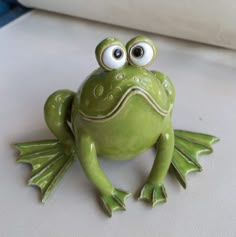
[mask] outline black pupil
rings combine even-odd
[[[139,46],[135,47],[132,51],[132,55],[137,58],[141,58],[143,56],[144,52],[143,48]]]
[[[116,59],[118,59],[122,58],[123,54],[122,50],[120,49],[115,49],[113,54]]]

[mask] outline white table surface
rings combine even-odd
[[[54,193],[44,206],[39,200],[39,191],[35,188],[26,186],[27,178],[31,175],[29,166],[16,163],[17,153],[10,147],[11,143],[33,140],[46,139],[52,137],[43,120],[43,105],[48,95],[58,89],[65,88],[76,90],[88,74],[98,66],[93,52],[98,42],[108,36],[114,36],[126,41],[141,32],[38,11],[33,11],[10,24],[0,30],[0,106],[1,110],[0,149],[0,237],[23,236],[38,237],[111,236],[153,236],[157,237],[218,236],[236,237],[236,158],[235,154],[236,140],[236,52],[224,49],[172,39],[145,33],[159,45],[159,58],[150,68],[163,71],[171,77],[176,87],[177,96],[174,115],[174,126],[178,128],[214,134],[222,139],[215,147],[214,154],[199,159],[203,167],[203,173],[189,174],[187,190],[183,190],[173,177],[168,176],[165,183],[168,194],[168,202],[153,209],[132,197],[128,199],[126,212],[116,212],[112,218],[107,218],[98,205],[95,190],[85,176],[78,162],[70,169]],[[101,161],[101,165],[116,187],[135,193],[144,181],[152,164],[154,153],[147,151],[136,159],[129,161]]]

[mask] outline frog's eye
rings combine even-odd
[[[137,36],[139,37],[136,37],[127,43],[128,60],[130,64],[131,64],[138,67],[143,67],[148,65],[151,64],[156,57],[156,48],[152,42],[152,41],[147,38],[142,36]]]
[[[116,69],[122,67],[126,62],[126,54],[125,50],[121,47],[117,45],[112,45],[104,50],[102,55],[101,57],[102,63],[105,68],[109,70],[114,69]]]
[[[98,62],[100,65],[102,67],[107,70],[117,69],[121,67],[125,64],[127,60],[127,56],[125,46],[119,41],[113,38],[107,38],[98,45],[96,49],[96,55]]]

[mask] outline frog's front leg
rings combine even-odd
[[[101,168],[97,158],[96,148],[94,143],[90,137],[86,135],[80,135],[78,139],[78,147],[79,159],[85,173],[90,180],[96,187],[98,190],[106,212],[111,216],[113,211],[121,210],[125,210],[125,201],[129,195],[129,193],[120,190],[113,187],[113,186]]]
[[[155,160],[152,168],[145,185],[144,186],[141,191],[139,199],[149,201],[154,207],[157,203],[161,202],[165,202],[167,197],[165,189],[163,183],[165,177],[169,169],[171,162],[173,154],[174,146],[174,132],[171,124],[169,124],[164,130],[161,135],[156,144],[157,152]]]

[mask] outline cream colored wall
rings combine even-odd
[[[45,0],[18,0],[23,4],[27,6],[63,13],[75,16],[128,27],[156,33],[185,39],[217,45],[236,49],[236,0],[230,0],[163,0],[121,0],[117,1],[105,0]]]

